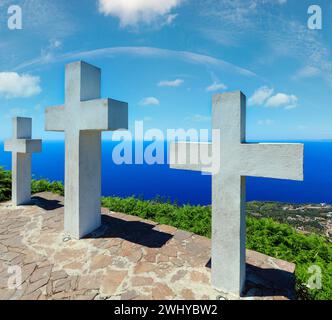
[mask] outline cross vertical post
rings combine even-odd
[[[65,79],[65,106],[46,108],[46,131],[65,131],[65,220],[64,224],[65,232],[78,239],[90,233],[101,225],[101,206],[100,202],[101,192],[101,132],[119,130],[128,128],[128,104],[112,99],[100,99],[101,81],[101,70],[95,66],[79,61],[67,65]]]
[[[214,147],[220,152],[220,159],[221,169],[212,176],[212,241],[211,264],[212,266],[211,281],[214,286],[221,289],[225,292],[239,293],[243,290],[245,282],[246,266],[246,217],[245,213],[246,193],[246,177],[238,174],[231,169],[232,163],[238,160],[232,158],[238,156],[238,152],[233,153],[232,151],[245,142],[246,121],[245,98],[242,93],[237,93],[232,95],[216,95],[213,97],[212,124],[212,128],[216,133],[220,135],[218,140],[219,145]],[[223,105],[221,105],[223,98]]]

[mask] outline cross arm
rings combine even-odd
[[[170,168],[175,169],[186,170],[207,172],[211,172],[211,163],[206,163],[209,161],[203,161],[203,157],[209,156],[209,159],[211,159],[212,149],[212,143],[195,143],[181,142],[177,143],[173,142],[170,145],[169,160]]]
[[[50,107],[46,108],[45,113],[45,130],[48,131],[65,131],[65,113],[64,106],[56,106],[54,107]]]
[[[292,180],[303,181],[303,166],[304,144],[270,144],[260,143],[258,144],[242,144],[241,147],[242,154],[241,159],[241,163],[239,169],[239,173],[244,176],[250,176],[270,178]]]
[[[128,104],[124,102],[119,101],[112,99],[102,99],[100,100],[94,100],[81,102],[81,119],[80,130],[87,130],[114,131],[122,129],[128,129]]]
[[[42,140],[34,139],[16,139],[12,140],[6,140],[4,146],[5,151],[9,152],[26,153],[38,153],[42,151]]]

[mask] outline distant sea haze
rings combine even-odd
[[[123,197],[134,196],[146,199],[152,199],[159,196],[167,200],[175,201],[179,204],[206,205],[211,204],[211,177],[195,172],[170,169],[168,164],[158,165],[115,165],[112,160],[112,150],[117,143],[104,140],[102,152],[102,195]],[[247,177],[247,201],[257,200],[262,201],[276,201],[292,203],[327,203],[332,204],[332,141],[322,142],[305,142],[304,174],[305,180],[301,182]],[[33,154],[32,172],[35,179],[44,178],[53,181],[64,181],[64,141],[45,141],[43,145],[43,152],[39,154]],[[7,169],[11,169],[11,154],[3,152],[3,144],[0,143],[0,165]],[[145,146],[150,143],[146,142]]]

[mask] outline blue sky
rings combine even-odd
[[[307,27],[308,7],[314,2],[303,0],[130,0],[125,1],[117,0],[29,0],[20,1],[1,0],[0,5],[0,139],[8,138],[11,133],[11,116],[29,116],[33,118],[34,136],[46,139],[63,139],[62,133],[45,133],[44,128],[44,107],[63,104],[64,98],[64,67],[66,63],[77,60],[83,60],[96,65],[102,69],[102,96],[129,102],[129,121],[131,130],[135,120],[144,120],[144,128],[185,128],[210,128],[211,102],[213,93],[237,90],[242,90],[248,99],[247,124],[247,138],[255,140],[315,139],[332,139],[332,53],[332,2],[328,0],[313,1],[321,6],[323,14],[323,30],[311,30]],[[7,8],[13,4],[21,5],[23,15],[23,30],[9,30],[7,26]]]

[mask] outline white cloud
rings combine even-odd
[[[49,41],[49,47],[50,49],[54,49],[62,47],[62,41],[57,39],[53,39]]]
[[[56,39],[51,39],[47,47],[41,49],[41,57],[46,61],[52,61],[56,52],[60,49],[61,49],[63,44],[62,43],[60,40]]]
[[[297,80],[298,79],[309,78],[321,75],[321,70],[320,70],[316,67],[310,66],[306,66],[298,70],[298,71],[293,78],[293,79]]]
[[[260,106],[264,104],[269,97],[271,97],[275,90],[266,86],[264,86],[255,91],[255,93],[249,98],[248,103],[251,106]]]
[[[178,14],[170,14],[168,15],[167,15],[165,23],[165,25],[169,25],[172,24],[173,21],[177,18]]]
[[[59,62],[77,59],[81,60],[101,57],[108,58],[106,57],[112,58],[125,55],[147,58],[174,59],[194,64],[217,68],[242,75],[242,76],[257,77],[255,73],[251,71],[217,58],[210,56],[187,51],[179,51],[150,47],[107,47],[109,48],[104,48],[86,51],[75,52],[71,52],[61,55],[53,56],[51,60],[44,58],[46,57],[41,56],[16,66],[15,71],[18,71],[29,68],[37,68],[39,69],[43,66],[48,66],[49,68],[50,63],[59,63]]]
[[[292,109],[297,107],[298,105],[298,98],[294,95],[288,95],[283,93],[279,93],[271,97],[267,100],[266,105],[268,107],[276,108],[279,107],[283,107],[286,109]]]
[[[225,84],[221,83],[215,81],[215,82],[206,88],[206,91],[211,92],[221,90],[226,90],[227,88],[227,86]]]
[[[147,98],[143,98],[139,103],[139,105],[144,106],[149,106],[151,105],[156,106],[160,104],[160,102],[157,98],[153,97],[145,97]]]
[[[274,94],[274,89],[264,86],[256,90],[254,94],[249,98],[248,103],[251,106],[265,106],[271,108],[275,108],[282,107],[287,110],[292,109],[298,107],[298,97],[292,94],[290,95],[283,93],[278,93]]]
[[[177,79],[172,81],[166,80],[160,81],[158,84],[159,87],[177,87],[181,86],[184,82],[185,81],[181,79]]]
[[[122,27],[131,26],[135,25],[141,22],[149,23],[159,17],[166,17],[166,22],[171,23],[176,16],[170,14],[171,10],[178,6],[182,0],[161,0],[163,1],[155,0],[99,0],[99,12],[105,15],[110,16],[118,17],[120,19],[120,23]]]
[[[13,72],[0,72],[0,95],[7,99],[16,98],[27,98],[38,94],[42,91],[40,85],[40,78],[36,76],[33,76],[25,74],[20,75],[20,74]]]

